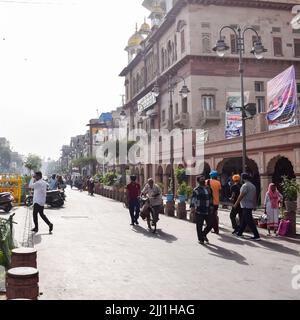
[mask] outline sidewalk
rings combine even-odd
[[[225,226],[229,228],[231,228],[231,223],[229,213],[230,215],[231,209],[231,204],[226,204],[228,203],[224,204],[229,208],[222,208],[223,204],[221,204],[219,210],[219,214],[222,213],[222,217],[220,216],[221,219],[220,222],[221,223]],[[257,209],[253,214],[254,218],[260,218],[264,213],[264,209]],[[300,234],[300,213],[298,210],[296,219],[297,227],[297,234]],[[189,218],[190,212],[189,203],[186,204],[187,212],[187,217],[189,221]],[[163,196],[164,204],[166,204],[166,198],[164,197]],[[178,203],[178,199],[176,199],[176,206]]]

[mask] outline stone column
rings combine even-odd
[[[167,194],[168,192],[168,188],[169,176],[166,174],[164,174],[163,179],[164,191],[163,189],[164,194]]]
[[[272,177],[267,174],[262,174],[260,175],[261,187],[261,199],[262,207],[264,204],[265,196],[268,190],[269,185],[272,181]]]
[[[298,194],[297,203],[297,211],[300,212],[300,194]],[[300,173],[296,174],[296,180],[299,185],[300,185],[300,174],[298,174]]]
[[[295,154],[295,160],[294,169],[296,176],[297,183],[300,184],[300,148],[298,148],[294,150]],[[300,195],[298,195],[297,204],[298,212],[300,209]]]

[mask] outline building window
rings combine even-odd
[[[184,114],[188,113],[188,100],[187,98],[183,98],[182,101],[182,113],[186,113]]]
[[[161,54],[161,59],[162,71],[164,71],[165,67],[165,61],[164,54],[164,50],[162,47]]]
[[[178,115],[179,113],[179,108],[178,103],[176,103],[175,108],[175,114]]]
[[[274,37],[273,40],[274,56],[283,56],[282,47],[282,39],[279,37]]]
[[[215,97],[212,95],[203,95],[202,98],[202,107],[203,111],[210,111],[215,110]]]
[[[279,27],[272,27],[272,32],[276,33],[280,33],[281,32],[281,28]]]
[[[181,32],[181,53],[184,53],[185,51],[185,32],[183,29]]]
[[[259,113],[264,113],[265,111],[265,97],[256,97],[257,111]]]
[[[294,39],[294,49],[295,57],[300,57],[300,39]]]
[[[162,122],[165,122],[166,118],[166,113],[164,109],[162,112]]]
[[[211,47],[212,49],[211,40],[211,35],[207,33],[203,33],[202,36],[202,47],[203,53],[211,53]]]
[[[210,24],[211,23],[205,22],[201,24],[201,27],[204,28],[210,28]]]
[[[264,82],[257,82],[259,81],[255,82],[255,92],[264,92]]]
[[[232,34],[230,36],[231,48],[231,52],[232,54],[236,54],[238,53],[237,50],[237,45],[236,36]]]

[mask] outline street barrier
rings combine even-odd
[[[21,204],[22,184],[22,180],[21,176],[13,174],[0,174],[0,192],[9,192],[13,194],[15,203],[19,205]]]

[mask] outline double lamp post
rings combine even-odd
[[[242,123],[242,140],[243,138],[242,147],[242,168],[243,172],[247,172],[247,157],[246,134],[246,130],[247,110],[247,106],[245,106],[244,78],[244,69],[243,56],[245,52],[245,33],[248,31],[252,31],[255,35],[255,39],[251,53],[259,60],[263,58],[263,54],[268,51],[264,47],[256,30],[252,27],[247,27],[242,28],[238,26],[235,28],[231,26],[223,26],[220,30],[219,35],[219,39],[216,45],[213,49],[220,57],[224,57],[225,53],[231,48],[226,44],[223,36],[222,35],[223,30],[230,29],[234,32],[236,44],[236,50],[239,55],[239,67],[240,79],[241,101]]]

